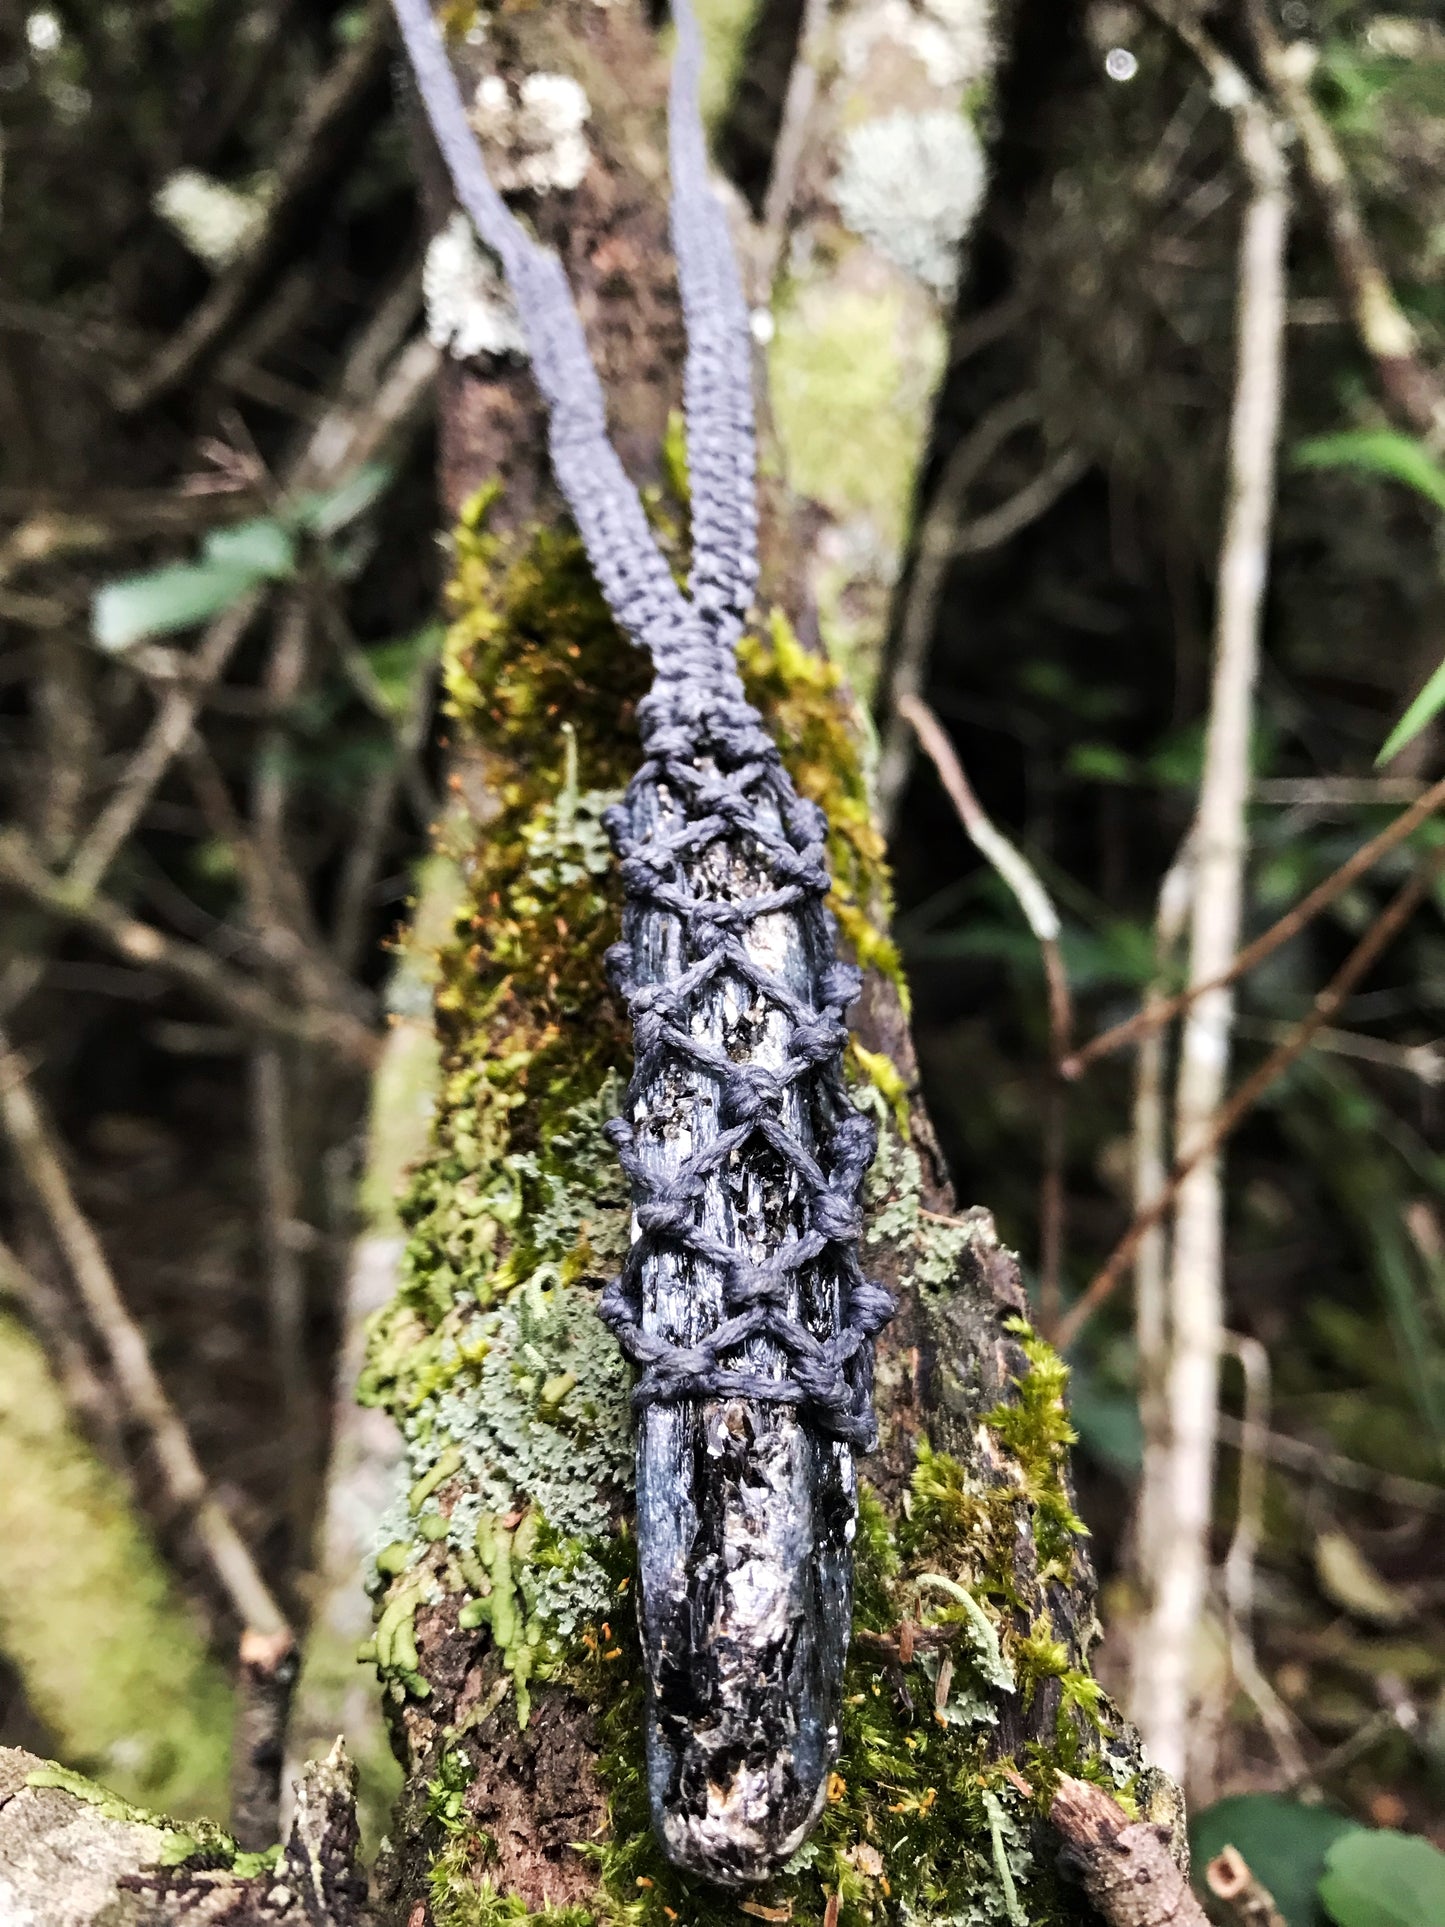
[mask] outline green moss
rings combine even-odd
[[[937,1926],[1010,1927],[1022,1919],[1037,1927],[1073,1917],[1074,1903],[1060,1888],[1050,1858],[1036,1858],[1029,1844],[1043,1805],[1038,1764],[989,1757],[1001,1697],[1013,1692],[1029,1646],[1009,1602],[990,1596],[989,1560],[980,1558],[974,1534],[989,1508],[955,1461],[921,1450],[911,1493],[911,1516],[895,1531],[877,1497],[865,1486],[860,1495],[855,1586],[855,1639],[846,1682],[841,1755],[819,1827],[783,1873],[752,1897],[799,1923],[818,1923],[836,1893],[841,1927],[900,1920]],[[639,1672],[630,1627],[617,1636],[629,1649],[620,1664],[607,1665],[596,1638],[584,1643],[571,1683],[594,1702],[603,1732],[602,1773],[611,1797],[612,1842],[594,1850],[602,1888],[596,1918],[648,1927],[717,1927],[737,1921],[736,1901],[680,1874],[665,1862],[649,1828],[641,1744]],[[894,1638],[905,1618],[917,1629],[958,1629],[947,1649],[954,1670],[939,1688],[940,1651],[919,1641],[910,1665],[889,1664],[867,1634]],[[995,1500],[994,1532],[1014,1529],[1011,1495]],[[1022,1763],[1035,1767],[1033,1799],[1015,1783]]]
[[[594,1554],[611,1537],[632,1473],[624,1365],[594,1312],[596,1286],[625,1251],[628,1230],[626,1186],[602,1129],[619,1102],[628,1047],[623,1011],[607,985],[602,954],[620,932],[620,893],[601,819],[637,757],[631,710],[647,683],[647,663],[615,631],[575,536],[548,530],[506,541],[489,528],[492,491],[472,501],[459,525],[443,678],[459,741],[482,752],[499,811],[485,826],[454,825],[450,855],[464,882],[433,967],[441,1073],[429,1144],[399,1208],[408,1236],[397,1297],[373,1322],[361,1395],[395,1414],[406,1442],[408,1486],[383,1521],[375,1579],[380,1611],[372,1655],[394,1694],[427,1694],[416,1644],[416,1611],[456,1594],[463,1629],[488,1626],[521,1722],[527,1719],[530,1681],[553,1671],[582,1622],[610,1600],[610,1584]]]
[[[1014,1381],[1017,1398],[986,1413],[983,1420],[1006,1447],[1022,1472],[1023,1490],[1033,1513],[1034,1533],[1043,1575],[1068,1579],[1073,1541],[1087,1532],[1072,1505],[1067,1483],[1067,1453],[1077,1437],[1068,1417],[1065,1395],[1070,1370],[1056,1351],[1020,1318],[1008,1322],[1008,1328],[1019,1340],[1029,1365],[1024,1374]]]
[[[772,727],[798,790],[824,809],[828,824],[828,855],[834,883],[828,902],[860,965],[880,971],[895,985],[907,1009],[908,995],[896,946],[885,932],[893,910],[885,842],[874,821],[866,768],[860,752],[860,714],[837,665],[803,648],[782,612],[772,612],[766,637],[749,633],[740,645],[740,662],[748,694]]]

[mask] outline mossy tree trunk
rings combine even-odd
[[[457,786],[474,815],[449,833],[466,882],[437,993],[444,1066],[432,1144],[402,1211],[411,1234],[398,1298],[376,1323],[364,1393],[393,1410],[407,1441],[410,1485],[380,1537],[375,1651],[408,1784],[382,1875],[388,1917],[454,1927],[528,1914],[656,1922],[734,1917],[737,1901],[677,1875],[651,1840],[642,1778],[639,1664],[629,1596],[631,1458],[623,1368],[595,1316],[596,1291],[626,1245],[628,1200],[601,1130],[626,1080],[628,1038],[601,967],[621,906],[600,821],[637,757],[631,717],[647,668],[612,627],[544,475],[539,411],[523,367],[450,363],[442,389],[442,494],[457,527],[446,672]],[[800,788],[828,809],[839,925],[868,974],[853,1054],[859,1096],[882,1125],[867,1258],[901,1303],[878,1356],[882,1449],[868,1464],[844,1750],[817,1835],[754,1901],[766,1918],[1068,1922],[1093,1916],[1061,1878],[1043,1813],[1060,1770],[1097,1778],[1153,1819],[1178,1824],[1175,1792],[1142,1767],[1135,1740],[1089,1675],[1094,1580],[1068,1485],[1064,1368],[1031,1333],[1017,1266],[981,1210],[958,1215],[919,1097],[901,974],[887,938],[887,872],[872,822],[856,700],[821,652],[807,592],[808,522],[765,459],[762,590],[744,660],[753,696],[776,729]],[[565,259],[606,387],[618,446],[649,494],[660,539],[686,555],[686,476],[668,424],[679,397],[680,323],[667,243],[659,54],[633,9],[574,3],[491,19],[484,62],[507,77],[567,73],[587,94],[589,162],[579,186],[536,198],[536,227]]]

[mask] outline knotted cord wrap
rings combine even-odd
[[[751,330],[723,205],[710,186],[698,100],[701,47],[690,5],[674,0],[678,40],[670,93],[671,226],[688,339],[684,383],[693,547],[688,596],[681,594],[608,437],[603,396],[560,262],[531,239],[490,183],[427,0],[393,0],[424,104],[462,205],[505,266],[548,410],[551,461],[603,594],[626,636],[650,653],[655,679],[638,712],[645,760],[607,820],[624,882],[623,936],[607,965],[628,1006],[637,1055],[622,1114],[607,1127],[634,1193],[634,1243],[598,1307],[638,1374],[638,1611],[647,1671],[648,1775],[655,1825],[672,1858],[727,1885],[766,1877],[799,1845],[819,1813],[837,1748],[857,1506],[852,1454],[875,1444],[872,1343],[893,1303],[860,1269],[861,1193],[876,1134],[845,1088],[846,1011],[862,985],[859,971],[837,959],[822,811],[799,795],[742,683],[735,654],[758,576]]]

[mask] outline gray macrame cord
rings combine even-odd
[[[638,1374],[638,1608],[648,1679],[645,1707],[650,1801],[660,1837],[676,1862],[729,1885],[766,1877],[794,1851],[820,1812],[839,1740],[856,1506],[852,1453],[874,1447],[873,1337],[893,1312],[889,1294],[860,1270],[861,1188],[875,1148],[874,1124],[853,1106],[844,1080],[845,1012],[860,990],[860,972],[837,960],[821,810],[798,794],[740,679],[735,652],[758,576],[751,328],[722,204],[710,188],[698,97],[701,46],[690,6],[678,0],[670,106],[671,228],[688,339],[684,384],[693,550],[687,596],[679,590],[607,434],[603,396],[560,262],[531,239],[491,186],[427,0],[393,0],[424,105],[462,206],[504,265],[548,410],[550,460],[605,599],[626,636],[650,653],[655,679],[638,712],[645,759],[607,821],[625,886],[623,938],[607,958],[632,1020],[636,1060],[622,1115],[607,1127],[633,1191],[634,1243],[598,1309]]]
[[[687,0],[673,6],[678,35],[670,111],[671,225],[688,336],[684,396],[694,544],[687,600],[680,594],[607,434],[603,397],[560,262],[531,239],[491,184],[425,0],[396,0],[400,26],[456,190],[483,241],[500,255],[524,325],[536,378],[548,405],[551,461],[605,598],[624,632],[651,655],[656,678],[638,713],[646,759],[606,823],[620,857],[629,923],[650,909],[681,920],[687,967],[667,984],[637,984],[627,937],[609,953],[608,964],[632,1017],[637,1059],[627,1109],[676,1056],[719,1079],[724,1130],[668,1183],[657,1182],[638,1157],[626,1114],[607,1127],[633,1187],[639,1235],[600,1309],[628,1358],[641,1368],[634,1404],[700,1397],[742,1397],[797,1406],[822,1430],[866,1452],[874,1447],[870,1341],[892,1313],[892,1297],[860,1271],[861,1187],[875,1149],[875,1127],[848,1099],[841,1065],[848,1034],[841,1018],[862,987],[857,969],[835,960],[823,812],[797,794],[774,743],[744,692],[734,654],[757,574],[755,461],[749,320],[722,205],[709,186],[697,94],[701,42]],[[757,1133],[789,1167],[809,1200],[807,1231],[756,1265],[693,1222],[701,1184]],[[644,1330],[638,1280],[647,1256],[666,1242],[722,1270],[727,1319],[694,1347],[677,1346]],[[789,1061],[780,1073],[738,1064],[693,1039],[688,1018],[701,994],[728,970],[790,1020]],[[813,957],[824,960],[814,1000],[804,1000],[746,954],[738,934],[756,919],[785,911],[800,919]],[[697,895],[685,871],[722,838],[745,841],[772,885],[735,903]],[[823,1338],[783,1309],[789,1277],[819,1263],[837,1267],[841,1319]],[[799,1081],[822,1124],[816,1155],[777,1119],[780,1093]],[[754,1335],[770,1337],[788,1362],[781,1375],[722,1362]],[[632,834],[647,790],[663,790],[682,820],[676,829]]]

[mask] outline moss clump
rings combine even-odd
[[[1021,1319],[1012,1319],[1006,1327],[1018,1338],[1029,1365],[1025,1373],[1014,1381],[1018,1398],[994,1408],[983,1420],[1006,1447],[1022,1472],[1024,1493],[1031,1509],[1042,1579],[1070,1577],[1072,1544],[1088,1530],[1073,1508],[1067,1482],[1067,1453],[1077,1436],[1069,1420],[1065,1398],[1069,1369],[1057,1352]]]
[[[834,880],[828,903],[861,966],[879,971],[895,985],[907,1009],[908,993],[897,948],[884,931],[893,911],[885,842],[874,821],[866,769],[860,750],[860,715],[836,664],[803,648],[782,612],[772,612],[766,637],[749,633],[740,645],[740,663],[749,696],[771,725],[797,789],[824,809],[828,824],[828,856]]]
[[[444,681],[460,744],[480,750],[499,811],[486,825],[452,834],[464,889],[435,963],[441,1078],[430,1141],[399,1209],[408,1237],[399,1294],[373,1322],[360,1395],[393,1411],[407,1444],[407,1485],[383,1523],[375,1586],[383,1596],[372,1655],[397,1694],[426,1695],[415,1630],[417,1611],[456,1594],[464,1627],[487,1625],[524,1721],[530,1680],[547,1671],[585,1616],[609,1595],[592,1549],[610,1535],[631,1475],[624,1365],[595,1316],[595,1286],[627,1245],[626,1186],[601,1129],[619,1100],[628,1045],[623,1011],[607,986],[602,955],[620,932],[620,895],[601,818],[637,757],[631,714],[648,678],[646,661],[620,637],[598,594],[578,539],[550,530],[507,541],[489,527],[490,490],[470,502],[458,530]]]

